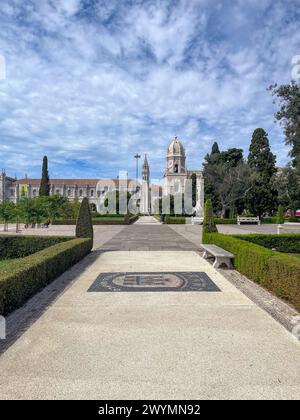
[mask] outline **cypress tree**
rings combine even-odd
[[[283,224],[284,222],[284,210],[282,205],[280,205],[278,206],[277,217],[277,224]]]
[[[49,196],[50,194],[50,185],[49,181],[48,164],[48,160],[47,156],[44,156],[43,160],[42,171],[42,176],[40,185],[39,194],[41,196]]]
[[[212,201],[211,199],[207,199],[205,203],[204,215],[203,230],[204,231],[207,233],[213,233],[218,232],[214,221],[213,208]]]
[[[251,142],[249,150],[248,163],[250,167],[256,169],[259,174],[269,180],[276,172],[275,161],[276,163],[276,157],[271,151],[269,143],[268,136],[264,129],[258,127],[253,133]]]
[[[195,173],[194,172],[191,176],[192,184],[192,206],[195,207],[197,203],[197,177]]]
[[[254,186],[249,193],[247,199],[249,209],[254,215],[258,215],[260,217],[267,212],[271,212],[275,209],[277,200],[277,193],[273,185],[273,177],[276,173],[276,169],[275,165],[276,159],[275,155],[271,151],[267,134],[263,128],[257,128],[253,133],[251,144],[249,150],[248,163],[251,169],[253,169],[255,180]]]
[[[90,238],[93,244],[93,227],[88,198],[84,197],[81,203],[77,220],[76,227],[76,237],[83,238]]]

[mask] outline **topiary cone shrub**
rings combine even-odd
[[[218,232],[216,225],[214,221],[213,208],[211,199],[207,199],[205,203],[204,216],[203,228],[202,232],[202,242],[204,243],[206,242],[205,235],[209,233],[214,233]]]
[[[277,224],[283,224],[284,222],[284,210],[282,205],[280,205],[278,206],[277,217]]]
[[[90,238],[91,240],[91,249],[93,245],[93,226],[92,221],[89,204],[87,197],[84,197],[81,203],[81,204],[78,215],[76,226],[76,237],[81,238]]]

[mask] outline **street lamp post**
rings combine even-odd
[[[137,152],[137,155],[136,153],[134,157],[136,160],[136,181],[138,184],[138,159],[142,158],[141,157],[141,154],[140,156]]]

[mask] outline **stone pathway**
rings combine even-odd
[[[99,250],[106,251],[147,251],[154,250],[152,251],[175,250],[199,250],[199,245],[197,246],[195,243],[191,242],[166,225],[155,224],[151,225],[139,225],[135,224],[130,226],[125,227],[110,240],[98,248]],[[199,243],[200,245],[200,236],[199,238]]]
[[[7,399],[182,399],[300,399],[300,343],[276,321],[238,290],[196,252],[198,246],[167,226],[140,226],[132,225],[115,232],[106,244],[98,238],[99,249],[56,280],[56,284],[69,282],[63,291],[23,334],[0,358],[0,398]],[[103,273],[125,273],[131,287],[135,272],[142,273],[204,273],[217,288],[199,291],[161,292],[143,291],[137,292],[123,291],[107,292],[90,288]],[[38,294],[28,303],[26,311],[35,314],[41,301]],[[177,247],[181,243],[191,248],[186,250],[181,248],[173,249],[174,241]],[[107,252],[113,245],[116,250]],[[140,250],[147,245],[148,251]],[[20,319],[24,307],[19,312]],[[160,245],[163,249],[155,250]]]
[[[151,216],[142,216],[133,224],[138,225],[160,225],[161,223],[155,217]]]

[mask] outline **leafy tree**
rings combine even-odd
[[[236,167],[232,166],[229,166],[222,161],[215,165],[212,165],[206,169],[206,179],[212,184],[214,184],[214,191],[219,203],[219,207],[222,217],[229,215],[229,212],[234,213],[236,212],[240,214],[244,208],[244,202],[249,192],[253,187],[254,183],[253,175],[249,166],[242,160]]]
[[[229,167],[235,167],[242,161],[243,161],[243,149],[231,148],[226,151],[222,151],[220,154],[220,161],[227,165]]]
[[[204,215],[203,230],[204,231],[207,233],[212,233],[217,232],[217,228],[214,221],[213,208],[211,199],[207,199],[205,203]]]
[[[84,197],[81,203],[78,216],[76,227],[76,237],[89,238],[93,241],[93,227],[88,198]]]
[[[48,169],[48,160],[47,156],[44,156],[43,161],[42,170],[42,174],[39,192],[40,197],[41,196],[49,196],[50,194],[50,187]]]
[[[4,231],[7,231],[8,229],[8,222],[14,219],[16,212],[15,204],[12,202],[8,200],[6,200],[0,203],[0,219],[3,220],[4,224]]]
[[[48,217],[47,208],[43,199],[43,197],[36,197],[31,199],[25,197],[20,200],[17,205],[17,212],[19,217],[24,220],[28,223],[35,223],[39,224]]]
[[[290,209],[293,215],[296,210],[300,208],[300,184],[296,169],[290,166],[287,167],[282,169],[279,174],[275,177],[274,182],[274,187],[278,193],[278,202],[286,209]]]
[[[279,109],[275,114],[275,118],[284,127],[285,141],[286,144],[291,147],[290,154],[292,158],[292,164],[297,170],[298,177],[300,174],[300,85],[292,81],[291,83],[279,86],[276,84],[270,86],[269,89],[272,92],[273,96],[279,98]]]
[[[44,208],[46,216],[50,221],[52,221],[60,217],[63,217],[64,206],[68,203],[70,203],[67,198],[57,195],[53,195],[55,196],[43,197],[38,197],[40,205]]]
[[[267,134],[263,128],[257,128],[253,133],[248,156],[248,165],[253,171],[256,177],[254,185],[248,193],[247,201],[249,210],[254,214],[260,217],[267,212],[271,212],[275,209],[277,201],[277,193],[273,186],[273,178],[277,170],[275,166],[276,158],[275,156],[271,151]]]

